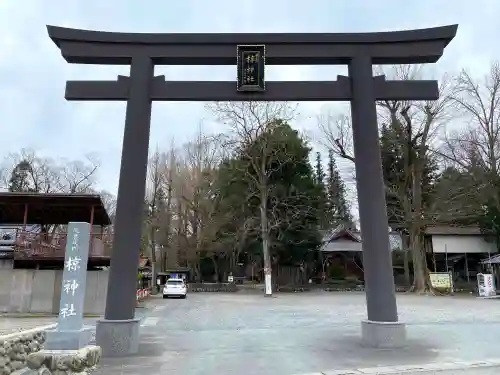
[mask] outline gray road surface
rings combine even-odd
[[[0,336],[31,329],[43,326],[47,326],[52,324],[57,323],[57,316],[47,316],[41,317],[39,316],[23,317],[7,316],[9,317],[0,316]],[[90,326],[94,325],[97,318],[84,318],[84,324]]]
[[[143,322],[140,352],[137,356],[119,359],[103,359],[101,368],[94,374],[118,375],[147,373],[153,375],[172,373],[186,375],[235,375],[290,375],[330,371],[336,369],[353,369],[380,366],[388,367],[392,366],[460,361],[473,361],[499,358],[498,341],[500,334],[500,300],[483,300],[472,297],[431,297],[399,294],[398,301],[401,320],[408,323],[408,347],[396,350],[376,350],[360,347],[360,321],[366,318],[364,293],[323,293],[278,294],[276,298],[265,298],[256,294],[190,294],[186,300],[171,299],[159,300]],[[489,374],[484,369],[476,374]]]

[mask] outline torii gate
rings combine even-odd
[[[120,76],[114,81],[67,81],[66,100],[127,101],[113,249],[105,315],[105,319],[98,322],[97,341],[106,356],[123,356],[138,352],[139,321],[134,318],[136,278],[141,232],[142,203],[145,192],[152,101],[351,101],[351,107],[356,174],[360,219],[362,234],[368,320],[362,321],[362,337],[365,344],[378,347],[400,346],[406,338],[405,327],[398,319],[392,263],[387,232],[388,225],[378,138],[376,100],[436,100],[439,95],[437,81],[387,81],[384,76],[373,77],[372,64],[401,64],[434,63],[441,57],[444,49],[457,33],[457,24],[435,28],[392,32],[337,34],[151,34],[100,32],[47,26],[49,35],[68,63],[118,65],[130,65],[130,77]],[[350,77],[338,76],[336,81],[264,82],[264,64],[287,65],[348,65]],[[206,81],[165,81],[165,76],[154,76],[154,65],[238,65],[235,81],[224,82]]]

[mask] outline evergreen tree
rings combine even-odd
[[[335,179],[336,171],[336,164],[333,151],[330,149],[328,156],[328,171],[326,189],[330,212],[332,213],[332,221],[335,211],[336,213],[336,208],[334,205],[334,198],[336,195],[336,183]]]
[[[327,206],[328,206],[330,224],[334,227],[340,225],[350,228],[354,226],[349,204],[346,198],[346,189],[343,181],[337,168],[334,155],[333,150],[329,150],[329,154],[327,183],[326,192],[328,202]]]
[[[494,239],[498,249],[500,249],[500,211],[496,203],[494,199],[490,199],[487,203],[483,205],[482,210],[480,210],[478,215],[477,222],[482,232],[487,236],[486,238],[490,237]]]
[[[321,185],[323,185],[324,184],[325,174],[322,163],[321,154],[320,152],[317,152],[316,155],[315,174],[317,183]]]
[[[391,129],[384,123],[381,130],[380,141],[382,167],[383,171],[384,182],[389,191],[399,191],[406,188],[411,190],[411,186],[403,186],[405,176],[403,151],[399,143],[395,141],[395,136]],[[388,219],[389,225],[395,229],[400,227],[403,220],[403,214],[399,194],[387,194],[386,199]]]
[[[273,144],[274,161],[268,165],[268,201],[267,205],[270,231],[272,255],[282,264],[296,264],[304,260],[310,251],[318,248],[321,243],[321,235],[319,231],[321,224],[321,211],[324,200],[323,186],[317,183],[314,169],[309,160],[310,149],[305,141],[286,122],[277,121],[263,136],[268,145]],[[260,147],[258,138],[254,144],[248,145],[248,149],[223,163],[219,168],[217,185],[214,189],[223,201],[221,205],[227,205],[234,208],[241,206],[246,208],[238,212],[241,217],[234,216],[241,223],[248,223],[249,217],[257,228],[260,224],[260,200],[258,194],[255,194],[255,176],[253,176],[253,165],[258,165]],[[261,240],[259,231],[254,229],[245,249],[248,253],[260,252],[257,245]],[[252,156],[252,162],[247,161]],[[233,220],[230,225],[235,225]]]
[[[326,191],[325,179],[326,175],[323,166],[322,162],[321,153],[317,151],[316,155],[315,168],[315,175],[316,183],[319,187],[321,191],[319,200],[321,200],[320,209],[320,228],[323,230],[327,230],[331,229],[331,225],[329,217],[329,212],[327,206],[328,201]]]
[[[475,225],[479,226],[487,241],[495,241],[498,248],[500,249],[500,210],[499,206],[500,198],[500,189],[495,186],[500,186],[500,184],[490,180],[490,185],[485,184],[481,179],[485,172],[484,167],[479,165],[471,165],[468,169],[460,170],[453,167],[449,167],[442,171],[442,172],[433,185],[432,197],[434,201],[434,209],[433,213],[439,223],[445,224],[462,226]]]
[[[31,165],[28,161],[24,160],[16,165],[12,171],[8,187],[9,192],[35,192],[33,188],[30,186],[28,174],[31,169]]]
[[[386,197],[388,220],[390,226],[394,229],[406,229],[406,220],[402,204],[402,197],[406,196],[411,198],[413,180],[411,170],[415,164],[415,160],[417,153],[414,147],[410,147],[407,142],[393,127],[383,124],[381,130],[380,139],[381,157],[384,181],[387,188],[387,193]],[[438,176],[438,164],[436,160],[430,156],[427,156],[424,163],[422,182],[423,190],[422,189],[423,208],[426,209],[431,205],[433,198],[434,185]]]

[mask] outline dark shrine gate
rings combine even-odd
[[[442,56],[444,49],[454,37],[458,26],[452,25],[427,29],[379,33],[325,34],[137,34],[89,31],[48,26],[49,36],[60,49],[66,62],[83,64],[130,65],[130,76],[120,76],[114,81],[67,81],[65,96],[66,100],[109,101],[127,101],[125,124],[115,224],[115,231],[105,315],[105,319],[98,322],[97,341],[106,356],[124,356],[138,352],[139,322],[134,316],[137,266],[141,233],[142,206],[145,189],[152,101],[351,101],[351,109],[361,231],[363,235],[363,252],[368,320],[362,322],[362,337],[365,344],[377,347],[392,347],[402,345],[405,339],[405,326],[398,319],[391,255],[389,249],[387,214],[378,139],[376,100],[436,100],[439,95],[437,81],[387,81],[384,76],[373,77],[372,64],[401,64],[434,63]],[[335,81],[264,82],[264,64],[285,65],[348,65],[349,77],[339,75]],[[238,65],[237,82],[187,81],[165,81],[165,76],[154,76],[154,65]],[[254,75],[244,76],[242,68],[253,68]]]

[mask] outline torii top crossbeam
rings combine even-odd
[[[266,64],[290,65],[311,64],[349,64],[353,58],[360,55],[369,56],[372,64],[435,63],[443,53],[445,47],[454,38],[458,25],[426,29],[390,32],[340,34],[335,33],[275,34],[169,34],[123,33],[93,31],[47,26],[50,37],[60,49],[63,57],[70,63],[120,65],[130,65],[135,57],[148,57],[154,65],[237,65],[236,49],[238,45],[253,44],[262,44],[266,46]],[[152,101],[211,101],[236,100],[287,101],[296,100],[299,89],[301,101],[346,101],[352,98],[350,80],[340,76],[337,81],[268,82],[265,93],[242,93],[234,91],[234,82],[208,81],[175,81],[165,82],[164,76],[157,76],[152,82],[149,94]],[[436,81],[385,81],[385,77],[376,77],[374,84],[376,100],[432,100],[438,98],[438,87]],[[128,77],[120,77],[113,81],[67,81],[66,100],[127,100],[129,92]]]
[[[47,26],[50,37],[61,50],[63,56],[69,63],[124,65],[130,64],[132,56],[139,54],[145,54],[152,58],[155,65],[236,65],[236,45],[255,44],[266,44],[266,64],[285,65],[294,65],[347,64],[351,58],[362,52],[371,56],[373,64],[434,63],[442,56],[444,48],[455,36],[458,25],[450,25],[441,27],[403,31],[368,33],[293,33],[287,34],[279,33],[265,34],[261,33],[231,34],[190,34],[122,33],[93,31]]]

